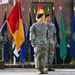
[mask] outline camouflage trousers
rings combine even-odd
[[[54,48],[53,44],[48,44],[48,66],[52,65],[52,60],[54,53]]]
[[[47,59],[48,55],[47,57],[48,49],[48,45],[38,45],[40,44],[36,45],[36,47],[34,49],[34,56],[35,64],[35,68],[42,68],[46,66],[47,64]]]

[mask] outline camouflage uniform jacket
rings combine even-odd
[[[47,40],[47,32],[48,32],[46,23],[39,24],[41,23],[37,22],[33,24],[30,29],[30,38],[31,44],[35,44],[33,45],[40,44],[47,44],[48,43]]]
[[[54,24],[52,23],[51,23],[47,25],[48,29],[48,41],[50,44],[54,44],[56,41],[56,29]]]

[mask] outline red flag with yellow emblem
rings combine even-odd
[[[39,0],[38,7],[37,14],[44,13],[43,7],[41,2]]]
[[[44,13],[43,7],[41,2],[39,0],[38,6],[37,15],[36,16],[36,20],[38,20],[37,17],[38,14],[40,14]]]
[[[16,43],[16,49],[19,50],[20,46],[23,44],[24,40],[24,33],[22,20],[21,11],[21,7],[20,2],[17,2],[15,6],[13,8],[7,19],[7,23],[9,27],[11,33]]]

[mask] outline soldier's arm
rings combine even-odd
[[[56,29],[54,25],[53,29],[54,31],[53,36],[55,44],[57,42],[56,35]]]
[[[35,45],[35,28],[33,24],[30,28],[30,40],[32,45]]]
[[[46,33],[46,37],[48,40],[48,28],[46,23],[46,30],[47,28]]]

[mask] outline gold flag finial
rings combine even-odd
[[[31,10],[31,8],[29,8],[29,13]]]
[[[54,6],[53,9],[54,11]]]
[[[49,9],[50,11],[49,6],[47,10],[49,11]]]
[[[36,13],[35,9],[34,8],[34,13]]]
[[[60,11],[62,9],[60,5]]]
[[[74,7],[74,12],[75,10],[75,5]]]

